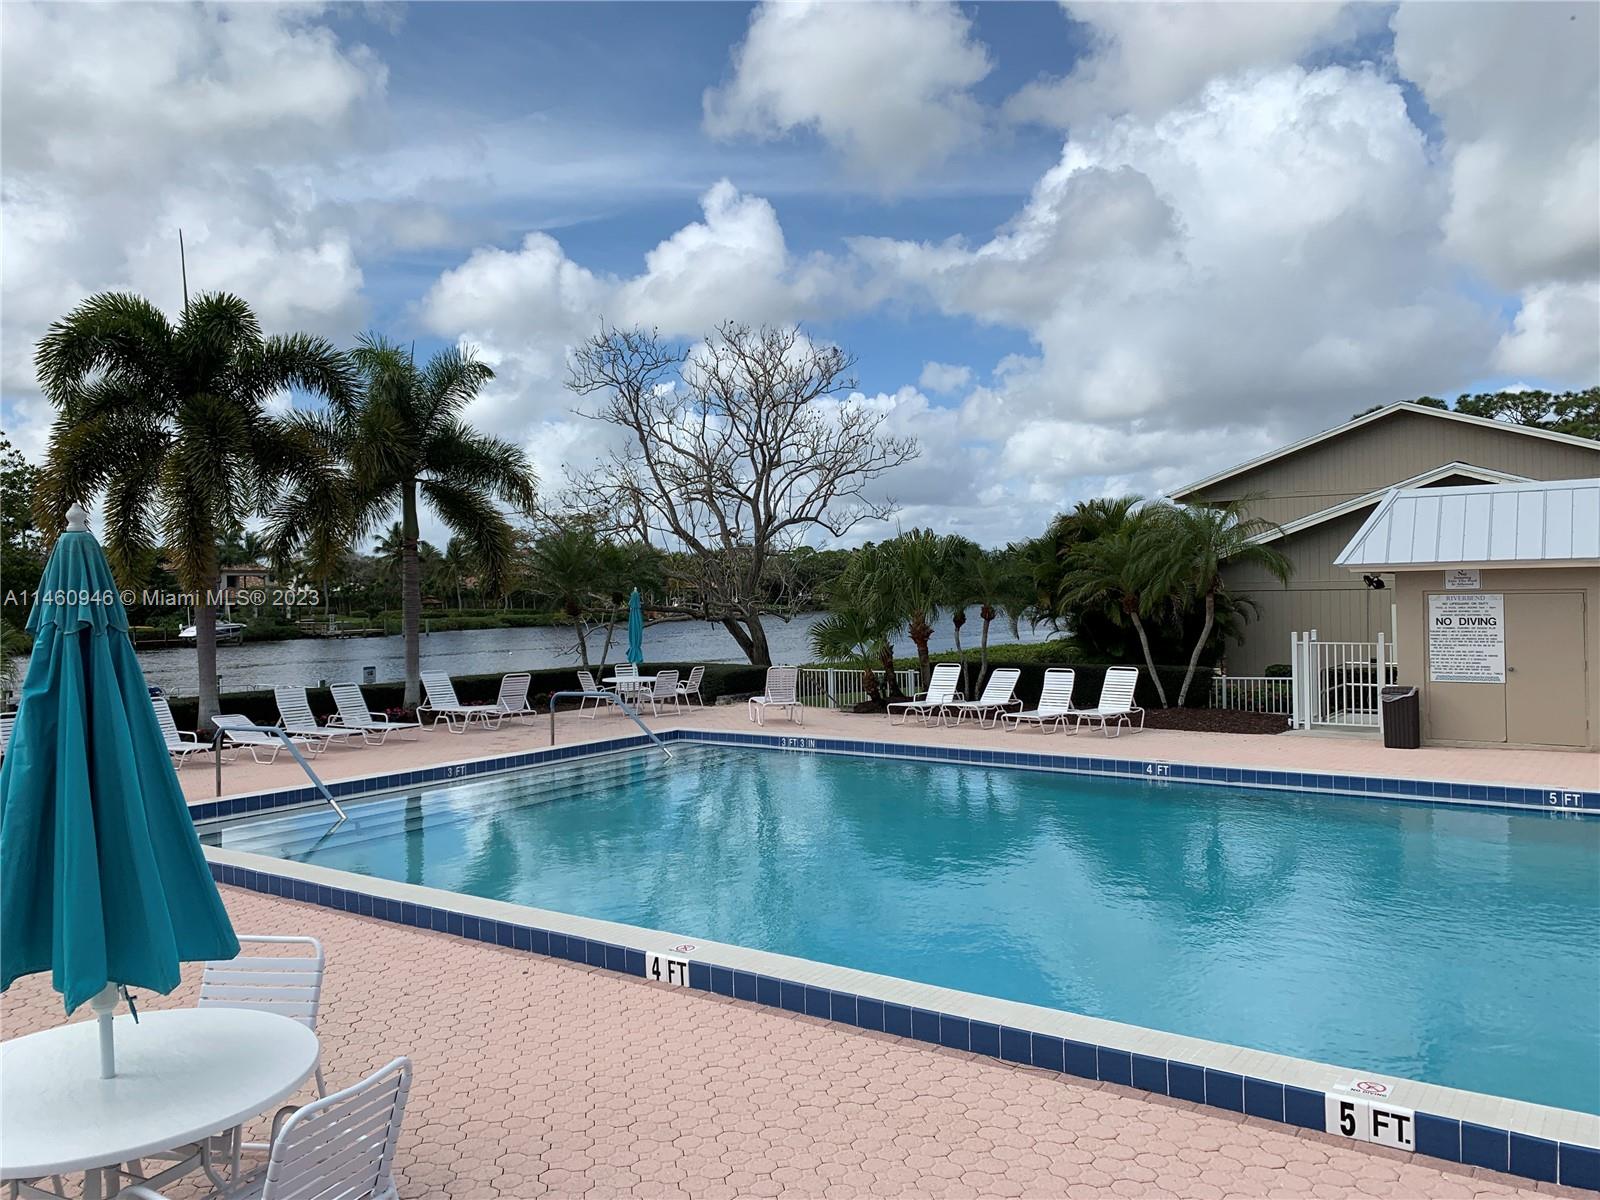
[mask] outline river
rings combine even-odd
[[[308,639],[218,646],[218,669],[222,691],[261,689],[277,685],[362,680],[364,666],[374,666],[380,682],[403,679],[403,639],[397,635],[376,638]],[[543,627],[426,633],[420,642],[424,667],[445,669],[454,676],[579,665],[576,638],[571,627]],[[722,625],[693,621],[670,621],[648,626],[643,647],[648,660],[675,662],[743,662],[745,657]],[[193,695],[197,689],[196,657],[192,646],[139,650],[138,655],[148,681],[177,695]],[[805,614],[787,622],[770,617],[766,623],[770,648],[776,662],[803,663],[813,659],[807,635],[821,614]],[[1051,631],[1022,626],[1020,639],[1013,638],[1004,620],[991,626],[991,642],[1046,641]],[[938,623],[930,647],[935,652],[953,649],[953,627],[947,615]],[[963,632],[963,643],[975,648],[981,625],[973,608]],[[625,655],[626,628],[620,625],[610,658],[613,663]],[[896,651],[903,656],[914,651],[904,634],[896,640]],[[604,634],[591,640],[591,656],[597,659]]]

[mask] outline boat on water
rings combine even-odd
[[[241,642],[246,625],[238,622],[219,620],[216,624],[216,640],[218,644],[232,644]],[[178,636],[181,640],[194,641],[197,636],[197,627],[192,624],[181,629]]]

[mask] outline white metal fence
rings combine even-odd
[[[1320,641],[1314,631],[1291,634],[1293,727],[1376,728],[1379,724],[1379,697],[1381,688],[1397,681],[1394,639],[1379,634],[1375,642]]]
[[[801,668],[799,674],[799,698],[802,704],[813,707],[848,708],[865,701],[867,696],[863,683],[863,672],[858,668]],[[918,673],[914,668],[896,671],[899,689],[907,695],[913,695],[917,688]],[[884,675],[879,671],[880,686]]]
[[[1217,675],[1212,678],[1210,706],[1214,708],[1279,715],[1288,718],[1292,713],[1293,679],[1288,676],[1237,676]]]

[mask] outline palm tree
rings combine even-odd
[[[904,620],[907,632],[917,649],[920,683],[924,688],[931,677],[929,643],[942,606],[948,602],[949,580],[954,554],[951,542],[927,529],[914,529],[877,545],[873,563],[870,588]]]
[[[194,593],[200,722],[207,723],[218,710],[215,629],[220,540],[251,517],[268,515],[285,487],[310,495],[336,488],[337,463],[317,424],[298,413],[274,414],[268,403],[291,388],[343,404],[351,386],[350,362],[326,340],[305,335],[265,336],[246,301],[226,293],[204,293],[187,304],[177,325],[144,298],[124,292],[94,295],[52,326],[37,347],[36,366],[43,389],[58,411],[39,494],[42,514],[59,529],[70,506],[104,495],[107,556],[123,581],[135,582],[160,553],[171,562],[182,588]],[[332,509],[313,515],[319,526],[332,522]]]
[[[1063,608],[1096,609],[1116,626],[1130,624],[1136,631],[1147,668],[1163,708],[1168,707],[1168,698],[1154,662],[1146,622],[1167,600],[1167,596],[1153,585],[1150,542],[1156,531],[1152,509],[1126,512],[1119,525],[1105,527],[1094,538],[1073,544],[1064,559],[1066,571],[1061,579],[1059,601]]]
[[[881,705],[884,701],[876,667],[882,650],[895,621],[861,607],[845,607],[830,611],[810,629],[809,638],[813,653],[824,662],[853,661],[860,665],[864,691],[874,705]]]
[[[1032,602],[1032,588],[1023,563],[1013,547],[1003,549],[981,550],[971,559],[969,567],[973,595],[979,606],[979,616],[981,621],[979,679],[985,678],[988,671],[989,640],[992,623],[1003,614],[1015,639],[1020,633],[1020,619]]]
[[[1204,614],[1201,630],[1194,645],[1177,702],[1180,707],[1184,704],[1204,650],[1216,626],[1219,598],[1235,601],[1227,591],[1221,568],[1227,563],[1245,563],[1259,566],[1286,586],[1293,574],[1292,562],[1277,549],[1256,539],[1280,529],[1274,522],[1247,515],[1247,499],[1219,505],[1170,505],[1151,511],[1154,536],[1146,543],[1145,563],[1154,588],[1166,594],[1175,594],[1202,603]]]
[[[586,628],[586,618],[603,592],[608,593],[610,581],[599,578],[598,568],[602,558],[601,541],[592,528],[584,524],[571,523],[549,530],[535,540],[529,550],[529,565],[533,586],[552,600],[574,625],[581,659],[585,670],[591,667]]]
[[[476,559],[470,547],[457,537],[452,537],[448,541],[439,561],[440,569],[443,575],[454,588],[458,612],[464,608],[463,595],[463,585],[465,578],[476,571]]]
[[[399,511],[403,635],[405,639],[405,705],[413,709],[420,700],[420,624],[422,581],[418,549],[420,505],[424,503],[477,558],[486,588],[498,590],[506,574],[513,545],[513,531],[496,500],[526,512],[534,504],[535,478],[525,452],[507,441],[472,430],[460,415],[494,373],[470,353],[453,347],[439,351],[420,369],[407,349],[378,336],[363,336],[351,356],[363,380],[359,394],[335,413],[356,492],[356,525],[366,530]]]

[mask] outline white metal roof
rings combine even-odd
[[[1396,488],[1389,492],[1334,562],[1355,569],[1389,568],[1404,569],[1450,566],[1600,565],[1600,478],[1445,488]]]
[[[1367,425],[1406,412],[1422,415],[1429,418],[1478,426],[1571,445],[1593,448],[1600,444],[1593,440],[1536,427],[1519,425],[1404,401],[1385,406],[1331,428],[1187,485],[1169,493],[1171,499],[1180,500],[1210,486]]]

